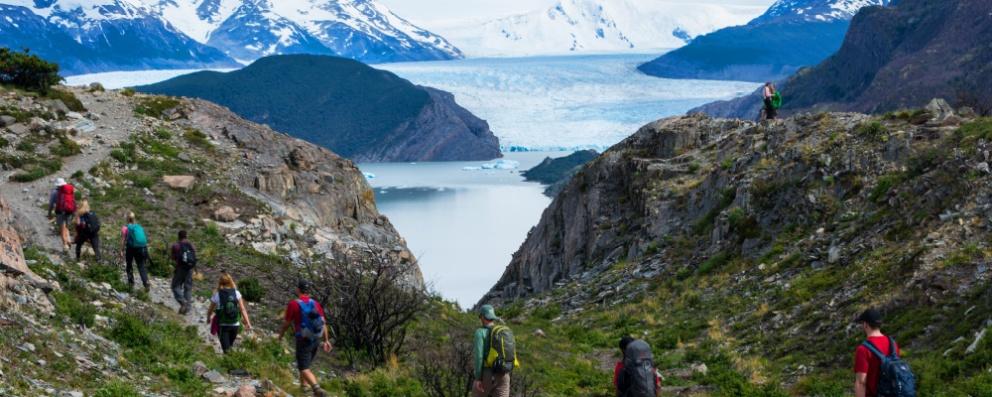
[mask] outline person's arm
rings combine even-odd
[[[127,238],[128,231],[126,226],[122,229],[121,236],[121,241],[120,248],[121,256],[124,256],[126,248]]]
[[[51,217],[56,205],[57,194],[57,190],[54,190],[50,193],[48,211],[48,215]]]
[[[486,328],[480,328],[476,330],[474,337],[473,349],[474,365],[474,388],[480,391],[484,391],[482,380],[482,373],[484,357],[484,348],[486,336]]]
[[[290,302],[287,306],[282,325],[281,326],[277,335],[277,339],[282,340],[287,330],[292,326],[294,302]]]
[[[245,320],[245,324],[246,330],[251,331],[253,327],[252,327],[250,319],[243,300],[239,299],[239,307],[242,317]]]
[[[212,300],[208,308],[207,313],[206,323],[210,325],[212,317],[213,316],[216,308],[216,305]]]
[[[856,373],[856,377],[854,387],[854,391],[855,397],[866,397],[867,373]]]

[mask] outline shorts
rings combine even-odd
[[[296,354],[297,368],[301,371],[309,369],[318,352],[321,342],[319,339],[310,340],[310,339],[300,337],[296,337]]]
[[[69,225],[72,221],[73,213],[69,212],[60,212],[56,211],[56,226]]]

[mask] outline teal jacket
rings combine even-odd
[[[491,326],[477,328],[475,332],[473,349],[474,363],[474,372],[475,380],[482,380],[482,374],[486,352],[486,346],[491,328]]]

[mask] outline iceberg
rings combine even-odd
[[[376,178],[376,175],[372,173],[367,172],[363,172],[364,177],[368,180],[371,180]]]
[[[519,162],[512,160],[505,160],[501,159],[496,161],[492,163],[486,163],[481,166],[482,169],[487,170],[510,170],[515,169],[519,167]]]

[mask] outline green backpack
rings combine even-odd
[[[771,99],[772,108],[777,109],[781,108],[783,101],[783,99],[780,93],[776,91],[773,95]]]
[[[145,232],[142,226],[138,224],[127,224],[127,247],[132,248],[142,248],[147,246],[147,237]]]
[[[232,325],[239,324],[240,318],[240,312],[237,295],[237,291],[234,289],[224,289],[218,291],[218,299],[219,303],[215,310],[218,320],[218,325]]]

